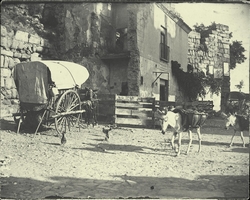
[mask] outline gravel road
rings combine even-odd
[[[249,133],[245,132],[246,147],[244,149],[239,135],[235,138],[235,144],[232,148],[228,147],[233,131],[232,129],[227,131],[223,129],[223,120],[219,118],[208,119],[201,130],[202,136],[202,153],[197,153],[198,147],[197,134],[193,133],[193,143],[189,155],[184,154],[188,144],[188,134],[183,132],[183,148],[179,157],[175,157],[175,153],[170,147],[171,129],[163,136],[159,130],[153,129],[129,128],[116,128],[111,131],[109,141],[105,141],[102,131],[103,125],[95,127],[86,127],[79,132],[76,128],[67,134],[67,142],[64,146],[60,145],[60,138],[56,136],[56,132],[53,128],[42,132],[38,135],[24,133],[16,134],[13,119],[4,117],[1,121],[0,148],[0,171],[2,188],[1,193],[1,198],[21,198],[25,199],[44,198],[77,198],[81,199],[92,198],[192,198],[242,198],[246,199],[249,195]]]

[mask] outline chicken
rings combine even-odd
[[[107,141],[109,138],[109,131],[113,130],[112,129],[111,127],[105,127],[103,128],[103,132],[105,135],[105,140]]]
[[[61,141],[61,145],[64,145],[66,142],[67,141],[64,133],[62,135]]]

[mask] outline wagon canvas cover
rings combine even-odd
[[[31,62],[19,63],[13,68],[13,75],[17,88],[19,95],[20,102],[44,104],[47,103],[47,93],[49,85],[51,81],[55,82],[56,86],[59,90],[62,89],[68,89],[73,88],[77,85],[80,86],[89,78],[89,73],[87,69],[83,66],[75,63],[63,61],[35,61]]]
[[[47,103],[47,98],[46,91],[48,91],[48,76],[47,67],[43,63],[37,62],[29,62],[25,63],[21,63],[17,64],[14,68],[13,74],[17,89],[19,94],[19,98],[20,102],[31,103],[40,103],[42,104]]]

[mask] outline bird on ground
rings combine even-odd
[[[109,131],[113,130],[112,129],[109,125],[108,127],[104,127],[103,130],[104,135],[105,133],[105,140],[107,141],[109,138]]]
[[[66,142],[67,141],[64,133],[62,135],[61,141],[61,145],[64,145]]]

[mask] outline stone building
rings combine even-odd
[[[182,68],[186,71],[188,62],[187,51],[188,53],[188,34],[192,29],[179,18],[172,14],[163,4],[152,3],[150,4],[112,4],[111,9],[111,19],[110,23],[113,28],[111,34],[112,36],[110,44],[113,45],[110,49],[115,49],[115,52],[108,52],[100,58],[108,65],[110,72],[110,82],[111,92],[126,95],[132,95],[144,97],[154,97],[159,100],[166,101],[182,101],[185,99],[179,90],[176,81],[171,72],[171,61],[176,61],[181,64]]]
[[[171,61],[179,62],[184,70],[187,70],[188,58],[188,33],[192,30],[184,22],[169,11],[163,4],[157,3],[138,4],[122,3],[75,3],[12,4],[7,2],[2,5],[1,36],[1,100],[8,107],[18,104],[18,95],[10,73],[15,63],[36,60],[42,60],[54,59],[72,61],[83,65],[90,71],[90,78],[82,87],[89,86],[97,90],[101,93],[132,95],[146,97],[155,97],[160,100],[167,101],[183,101],[185,98],[179,90],[175,79],[171,73]]]
[[[10,115],[15,112],[17,112],[19,103],[18,99],[19,95],[18,95],[14,81],[12,75],[12,70],[15,64],[22,62],[38,60],[51,58],[50,46],[51,47],[50,43],[43,31],[43,24],[39,20],[40,17],[37,15],[31,16],[27,14],[29,9],[27,5],[21,4],[11,4],[7,5],[3,4],[1,8],[1,67],[0,65],[1,73],[1,116]],[[20,21],[15,21],[17,19]]]
[[[70,4],[60,4],[60,8],[49,4],[47,15],[49,20],[53,19],[58,22],[53,25],[60,34],[53,43],[57,53],[57,57],[61,59],[71,60],[80,63],[87,67],[90,72],[90,79],[84,84],[99,90],[99,92],[106,93],[149,97],[153,96],[164,101],[173,101],[177,100],[182,101],[184,97],[178,89],[176,82],[171,73],[171,60],[176,61],[181,64],[182,68],[186,71],[188,60],[187,56],[188,48],[188,33],[192,30],[183,21],[174,15],[162,4],[151,3],[143,4],[115,3],[74,3]]]
[[[193,31],[189,33],[188,44],[189,42],[188,59],[188,63],[193,66],[193,70],[194,72],[198,70],[207,73],[213,74],[215,78],[222,80],[222,84],[221,91],[218,95],[209,92],[203,100],[212,100],[214,103],[214,110],[224,110],[226,102],[229,96],[230,90],[230,73],[229,69],[230,57],[229,43],[230,37],[229,27],[225,25],[220,24],[216,24],[215,30],[205,38],[205,44],[206,48],[201,48],[201,37],[200,33]]]

